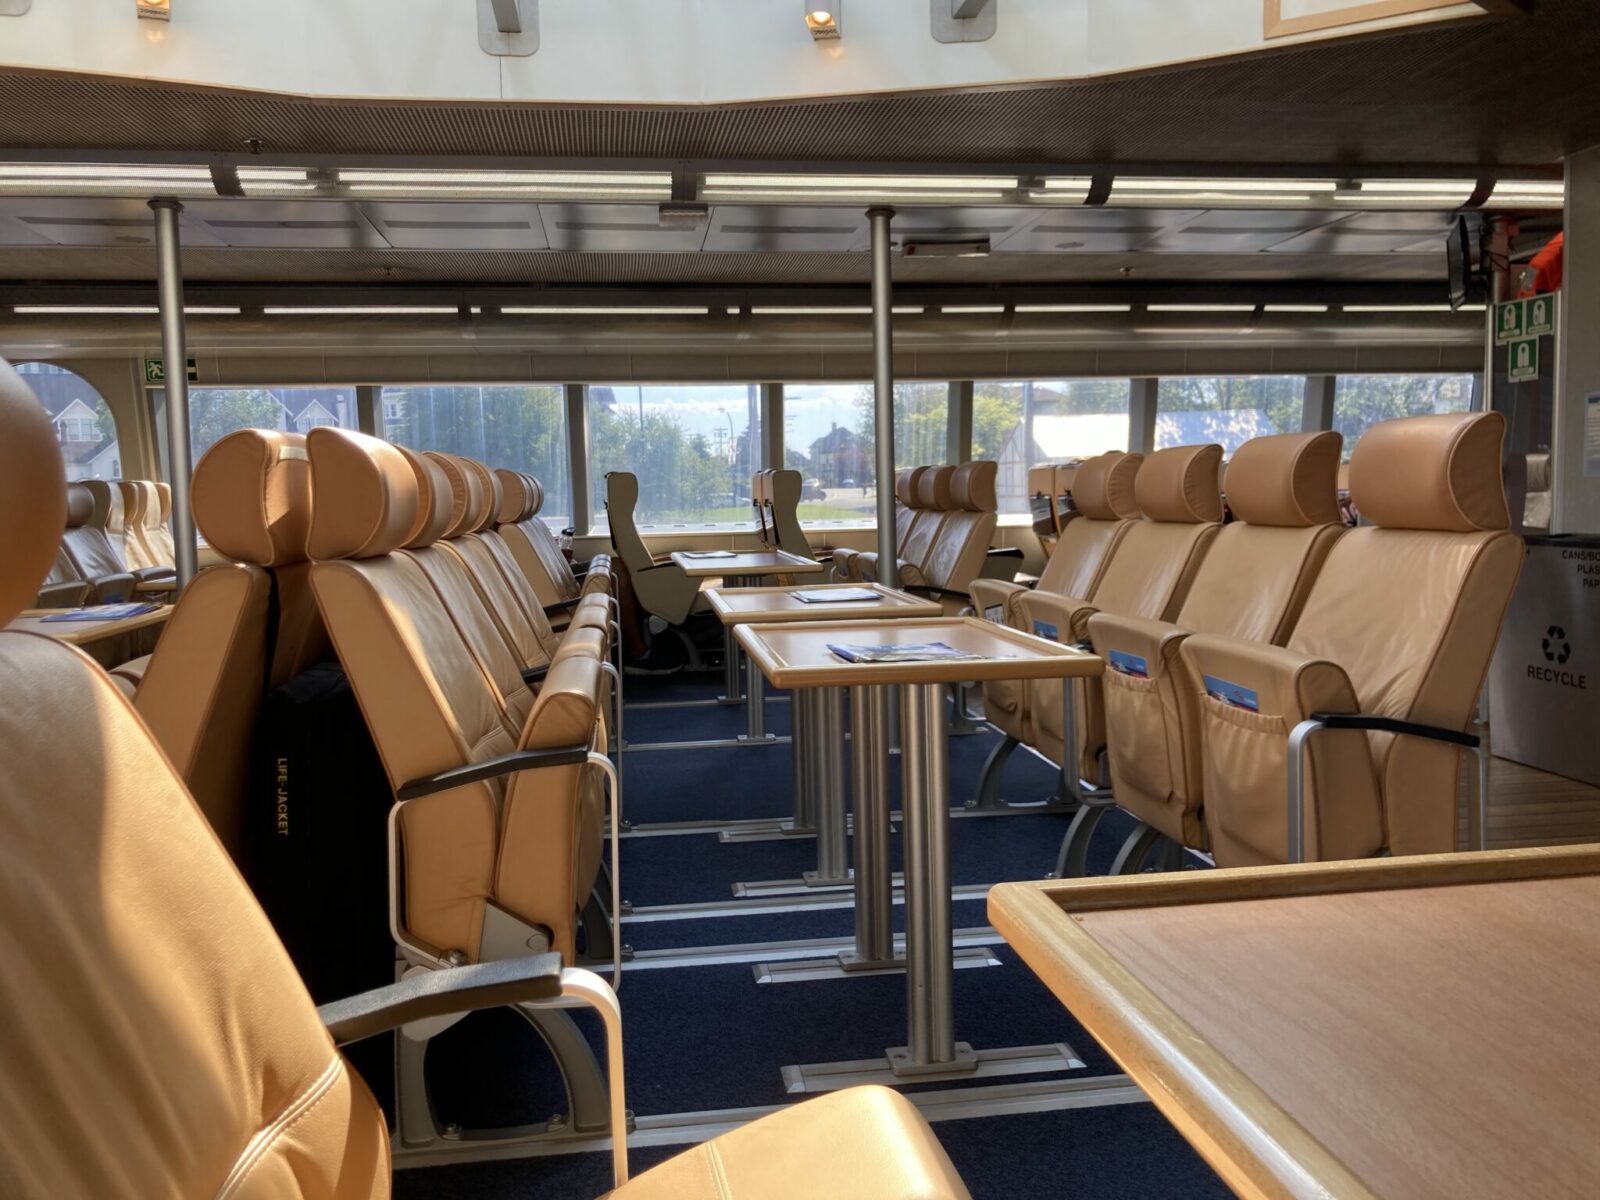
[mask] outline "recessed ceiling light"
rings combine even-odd
[[[872,310],[871,306],[753,306],[750,311],[754,315],[870,315]]]
[[[263,308],[263,314],[273,316],[300,315],[455,315],[459,311],[457,306],[417,306],[396,305],[392,306],[268,306]]]
[[[700,198],[707,201],[727,201],[786,202],[804,200],[819,202],[979,203],[1000,201],[1014,194],[1019,182],[1016,176],[839,174],[712,173],[706,174],[701,181]]]
[[[1264,311],[1270,313],[1325,313],[1329,311],[1329,306],[1325,304],[1265,304]]]
[[[709,309],[703,306],[502,306],[500,310],[503,314],[518,315],[708,315]]]
[[[840,22],[840,10],[841,0],[834,0],[830,3],[819,3],[815,0],[803,0],[805,24],[814,41],[835,40],[841,37]]]
[[[1006,310],[1004,305],[944,305],[939,307],[942,313],[951,314],[993,314],[1002,313]]]
[[[1131,305],[1123,304],[1017,304],[1013,310],[1017,313],[1066,313],[1131,312]]]
[[[1314,204],[1331,197],[1337,189],[1337,181],[1330,179],[1272,178],[1120,177],[1114,178],[1108,204],[1153,205],[1195,204],[1216,207],[1282,207]]]
[[[1344,312],[1367,313],[1448,313],[1454,311],[1448,304],[1346,304],[1342,306]]]
[[[1252,304],[1204,304],[1183,304],[1147,304],[1147,311],[1152,312],[1183,313],[1254,312],[1256,306]]]

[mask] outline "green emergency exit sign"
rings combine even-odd
[[[1494,308],[1494,329],[1496,344],[1506,344],[1523,339],[1554,335],[1556,327],[1557,298],[1555,294],[1546,294],[1497,304]]]
[[[161,358],[143,358],[145,383],[150,384],[160,384],[166,382],[165,360]],[[197,360],[189,357],[186,361],[186,374],[189,382],[199,382]]]

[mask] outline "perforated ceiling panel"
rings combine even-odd
[[[259,138],[270,152],[847,160],[1396,163],[1542,164],[1600,140],[1600,7],[1591,0],[1538,0],[1534,16],[1450,22],[1343,43],[1284,48],[1225,61],[1066,84],[695,108],[401,103],[330,101],[10,70],[0,72],[0,145],[238,151],[246,138]]]

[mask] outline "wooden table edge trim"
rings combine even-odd
[[[1045,888],[1032,884],[1009,884],[990,889],[987,908],[990,921],[1049,988],[1214,1170],[1240,1197],[1378,1200],[1341,1161],[1123,966],[1080,925],[1064,916]]]

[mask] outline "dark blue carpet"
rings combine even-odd
[[[630,1108],[643,1115],[787,1103],[780,1072],[783,1065],[876,1057],[905,1039],[905,980],[902,974],[757,986],[749,963],[717,966],[624,971],[622,990]],[[937,1130],[977,1198],[1221,1196],[1227,1191],[1153,1108],[1135,1105],[940,1123]],[[427,1061],[432,1098],[439,1120],[483,1127],[539,1121],[565,1108],[554,1066],[536,1033],[515,1013],[501,1010],[472,1016],[434,1040]],[[626,812],[634,822],[784,815],[791,809],[790,749],[778,748],[630,753],[627,763]],[[725,845],[711,835],[629,838],[622,843],[622,892],[638,907],[697,901],[732,901],[732,882],[794,877],[815,865],[815,842],[802,839]],[[1117,1068],[1011,951],[996,945],[1001,967],[956,971],[954,985],[956,1035],[980,1048],[1066,1041],[1087,1064],[1087,1075],[1114,1073]],[[400,1173],[395,1195],[439,1198],[586,1197],[609,1187],[607,1158],[587,1155]],[[1051,870],[1067,818],[1039,814],[955,819],[951,825],[953,882],[960,884],[1036,878]],[[847,908],[625,924],[625,938],[639,950],[849,936],[854,914]],[[630,713],[630,740],[690,740],[739,731],[743,715],[732,709],[692,708]],[[994,735],[950,739],[952,797],[969,796]],[[1008,794],[1043,797],[1053,789],[1053,771],[1019,753],[1007,773]],[[631,699],[713,691],[718,684],[674,679],[630,688]],[[1091,868],[1103,872],[1128,824],[1114,815],[1102,826]],[[987,924],[984,903],[975,899],[955,904],[956,928]],[[636,1171],[669,1156],[670,1149],[635,1152]],[[579,1012],[579,1023],[598,1044],[598,1022]],[[788,705],[771,705],[768,726],[777,726]]]

